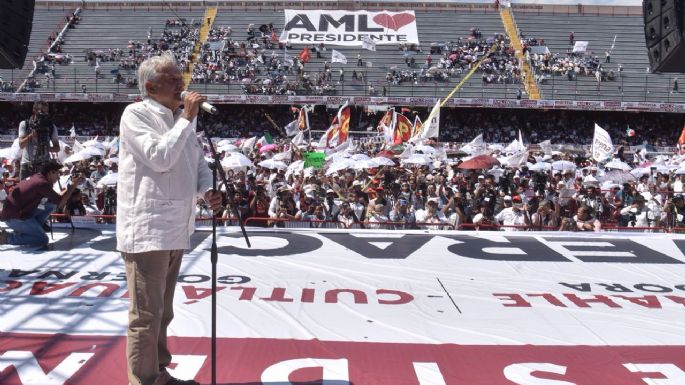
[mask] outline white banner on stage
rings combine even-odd
[[[288,9],[284,11],[285,17],[284,29],[280,37],[281,42],[318,45],[322,43],[329,45],[363,47],[365,39],[379,45],[419,44],[416,19],[414,11],[402,11],[398,12],[382,11],[303,10],[296,10]]]

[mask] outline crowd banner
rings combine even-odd
[[[347,46],[368,47],[370,41],[378,45],[419,44],[416,19],[414,12],[407,10],[398,12],[384,11],[311,10],[300,10],[286,9],[284,28],[279,40],[284,43],[288,42],[298,44],[311,44],[317,46],[321,43],[334,46]]]
[[[608,132],[601,127],[595,123],[594,135],[592,145],[592,155],[593,159],[599,162],[604,161],[611,158],[613,154],[614,148],[611,138]]]
[[[573,53],[584,53],[588,50],[587,49],[589,42],[587,41],[576,41],[573,48]]]
[[[217,268],[217,384],[244,384],[441,385],[632,385],[645,384],[680,385],[685,383],[685,339],[683,315],[685,308],[685,236],[670,234],[638,233],[585,234],[549,232],[465,232],[426,230],[388,231],[368,229],[263,229],[248,227],[253,247],[247,249],[239,232],[223,227],[217,233],[217,250],[221,262]],[[5,245],[0,246],[0,385],[61,385],[126,384],[126,339],[129,302],[124,261],[115,249],[114,231],[94,228],[71,233],[68,229],[56,229],[51,249],[37,253]],[[208,255],[212,242],[212,232],[203,227],[194,234],[176,282],[175,317],[169,328],[170,372],[175,377],[210,383],[211,264]]]

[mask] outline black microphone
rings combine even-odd
[[[200,106],[201,109],[206,112],[210,114],[215,115],[219,112],[218,111],[214,106],[209,103],[205,102],[202,102]],[[186,96],[188,91],[183,91],[181,94],[181,99],[185,99]]]

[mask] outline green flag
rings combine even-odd
[[[304,168],[313,167],[320,170],[323,166],[325,161],[325,152],[304,152],[303,155],[304,164]]]

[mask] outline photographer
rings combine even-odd
[[[406,229],[415,228],[414,224],[416,221],[415,215],[413,211],[409,205],[407,199],[401,198],[394,202],[392,210],[389,215],[389,222],[399,222],[393,225],[394,229]]]
[[[489,174],[484,180],[483,184],[479,185],[475,192],[475,196],[474,198],[476,205],[484,204],[494,212],[498,194],[495,188],[494,178]],[[510,181],[506,175],[500,178],[500,191],[507,191],[511,188]]]
[[[269,218],[287,220],[292,220],[296,219],[295,215],[296,211],[295,203],[292,197],[290,188],[286,185],[283,185],[278,189],[275,197],[271,200],[268,211]],[[282,221],[272,221],[269,223],[274,224],[278,227],[284,227],[285,223]]]
[[[33,105],[32,116],[28,119],[21,122],[18,129],[19,146],[22,150],[21,164],[20,169],[20,179],[22,180],[39,171],[42,164],[51,159],[50,152],[58,153],[60,149],[57,130],[52,124],[48,117],[49,110],[47,102],[35,102]]]
[[[255,188],[255,192],[250,202],[249,207],[249,217],[268,218],[269,216],[268,211],[270,202],[269,201],[262,184],[257,184]],[[267,222],[266,221],[262,222],[261,221],[256,223],[257,226],[266,226]]]
[[[545,200],[540,203],[535,213],[531,214],[531,224],[534,229],[538,230],[542,230],[543,227],[556,227],[560,226],[559,219],[560,206],[557,197],[554,197],[555,203]]]
[[[620,214],[627,217],[628,227],[650,227],[649,212],[649,208],[645,204],[645,199],[641,194],[637,194],[633,199],[632,204],[623,208],[620,212]]]
[[[466,222],[467,217],[465,213],[465,203],[462,198],[462,193],[459,191],[454,191],[448,188],[445,190],[448,201],[443,207],[441,211],[448,218],[448,222],[453,225],[455,229],[458,229],[462,223]]]
[[[59,172],[62,167],[57,161],[51,160],[42,164],[40,172],[20,182],[9,195],[0,215],[0,220],[5,221],[14,232],[10,234],[3,230],[0,234],[0,244],[46,246],[49,242],[48,237],[42,225],[54,210],[60,211],[65,206],[81,181],[80,177],[74,179],[67,189],[60,194],[56,193],[53,188],[59,177]],[[44,198],[48,199],[46,204],[40,205]]]

